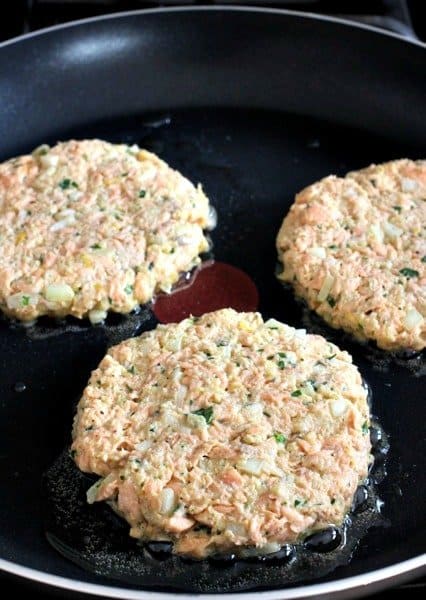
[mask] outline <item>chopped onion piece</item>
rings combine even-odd
[[[90,321],[93,325],[101,323],[106,319],[107,315],[107,311],[103,310],[100,310],[94,309],[90,311],[89,310],[88,316]]]
[[[264,324],[267,328],[275,328],[282,327],[283,325],[282,323],[273,318],[269,318]]]
[[[383,226],[383,228],[386,234],[389,238],[397,238],[401,236],[403,232],[403,230],[389,222],[385,222]]]
[[[294,337],[297,339],[302,339],[306,337],[307,333],[306,329],[297,329],[296,331],[295,329]]]
[[[326,252],[325,248],[321,247],[314,247],[309,249],[310,254],[316,257],[321,259],[325,259],[326,257]]]
[[[422,323],[423,319],[423,317],[416,309],[412,308],[407,311],[405,318],[405,324],[408,329],[413,329],[418,325]]]
[[[384,238],[383,231],[379,224],[374,224],[370,226],[369,231],[371,235],[377,242],[382,243]]]
[[[50,150],[50,146],[46,144],[42,144],[33,150],[32,155],[35,156],[44,155]]]
[[[96,496],[97,498],[98,491],[101,485],[104,480],[105,479],[101,478],[87,490],[86,495],[88,505],[89,504],[93,504],[96,500]]]
[[[317,298],[319,302],[323,302],[326,299],[330,292],[334,284],[334,278],[329,274],[328,273],[325,277],[320,290]]]
[[[340,398],[338,399],[333,401],[331,405],[331,411],[334,417],[339,417],[343,415],[347,410],[348,406],[347,407],[347,402],[344,398]]]
[[[70,216],[55,223],[50,227],[50,231],[55,232],[61,230],[75,222],[75,217],[71,215]]]
[[[43,155],[41,155],[39,159],[41,164],[44,168],[56,167],[57,166],[59,161],[59,157],[57,155],[53,155],[49,153]]]
[[[252,475],[256,475],[257,476],[261,474],[263,469],[264,463],[260,460],[252,458],[247,458],[249,459],[242,460],[237,464],[237,468],[242,471]]]
[[[166,515],[170,516],[173,512],[176,505],[175,494],[174,490],[167,487],[162,490],[161,495],[161,503],[160,512],[162,515]]]
[[[75,296],[73,289],[69,285],[65,283],[59,283],[57,284],[51,284],[46,288],[45,293],[45,297],[47,301],[52,302],[63,303],[70,304]]]
[[[137,448],[138,452],[146,452],[152,445],[152,441],[150,440],[146,440],[136,445],[136,450]]]
[[[207,422],[205,418],[201,415],[198,415],[190,413],[187,416],[187,421],[190,426],[194,429],[207,429]]]
[[[235,536],[240,537],[245,537],[247,533],[246,529],[244,525],[240,523],[229,523],[227,526],[226,531],[228,531]]]
[[[263,414],[263,405],[259,403],[252,403],[244,407],[244,411],[246,414],[248,419],[251,420],[255,420],[255,421],[261,418]]]
[[[403,177],[401,181],[401,187],[403,192],[411,192],[415,190],[418,186],[418,182],[415,180],[408,178]]]

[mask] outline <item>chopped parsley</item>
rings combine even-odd
[[[271,418],[271,414],[269,412],[265,411],[263,411],[263,414],[269,418],[270,416]]]
[[[79,187],[77,183],[74,181],[68,178],[64,178],[59,184],[59,187],[63,190],[69,189],[70,187],[77,188]]]
[[[154,265],[153,261],[152,263],[151,261],[148,265],[148,270],[151,271],[153,269]]]
[[[139,192],[139,198],[144,198],[146,195],[146,190],[142,189]]]
[[[269,326],[268,329],[273,330],[278,330],[278,327],[276,326]]]
[[[211,405],[210,407],[202,408],[195,411],[192,411],[192,414],[200,416],[202,416],[205,420],[207,424],[211,424],[211,423],[213,419],[213,408]]]
[[[125,293],[130,295],[131,294],[132,294],[134,287],[133,289],[133,285],[129,284],[127,285],[126,285],[124,289]]]
[[[21,305],[24,306],[28,306],[30,302],[30,297],[26,295],[24,295],[23,297],[22,295]]]
[[[277,443],[283,444],[287,441],[287,437],[283,434],[278,432],[274,432],[274,437]]]
[[[367,421],[365,421],[362,426],[362,433],[363,435],[367,435],[369,431],[369,429]]]
[[[216,343],[217,348],[218,347],[224,347],[228,345],[229,344],[225,341],[222,340]]]
[[[334,250],[338,248],[338,246],[334,244],[330,245],[329,244],[328,248]]]
[[[305,504],[305,501],[297,499],[294,502],[294,507],[297,507],[301,505]]]
[[[393,206],[393,209],[399,213],[401,212],[402,208],[402,207],[398,205],[394,205],[396,206]]]
[[[424,255],[421,260],[422,263],[426,263],[426,255]]]
[[[299,389],[295,390],[291,393],[292,398],[293,397],[298,397],[302,395],[302,391]]]
[[[284,352],[279,352],[277,353],[280,359],[277,364],[279,368],[279,369],[283,370],[282,369],[286,368],[287,364],[286,360],[287,358],[287,354]]]
[[[93,249],[101,249],[101,245],[98,243],[96,243],[90,246],[92,250]]]
[[[135,374],[135,366],[133,365],[131,365],[127,370],[129,373],[134,374]]]
[[[327,296],[327,301],[330,306],[331,307],[333,308],[336,304],[336,300],[331,296],[329,296],[331,295]]]
[[[336,354],[336,353],[331,355],[325,358],[328,360],[332,360],[331,359],[335,358]]]
[[[410,278],[419,277],[419,272],[416,270],[412,269],[408,267],[405,267],[401,269],[400,268],[399,273],[409,279]]]
[[[332,505],[334,505],[336,501],[336,498],[332,498],[330,501]]]

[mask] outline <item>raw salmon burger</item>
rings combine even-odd
[[[369,413],[361,377],[348,354],[318,335],[308,335],[272,319],[264,323],[259,313],[241,313],[226,309],[163,326],[111,348],[91,377],[79,403],[73,430],[72,454],[80,470],[102,476],[88,492],[88,502],[107,500],[129,523],[130,535],[141,540],[171,540],[175,552],[198,558],[227,551],[267,553],[276,551],[285,543],[301,540],[306,534],[343,521],[359,483],[366,477],[370,458]]]
[[[375,340],[379,347],[386,350],[422,350],[426,343],[426,161],[414,161],[405,159],[390,162],[347,174],[344,178],[329,176],[306,188],[297,195],[294,203],[284,220],[277,238],[278,255],[284,269],[279,278],[293,286],[296,294],[333,327],[341,328],[362,340]]]
[[[0,307],[8,316],[29,322],[41,315],[87,317],[93,322],[103,321],[108,310],[126,314],[138,305],[148,302],[157,290],[169,291],[182,272],[190,269],[199,262],[198,255],[209,247],[202,229],[209,227],[209,204],[200,187],[196,188],[184,177],[156,156],[137,147],[94,140],[62,142],[53,147],[42,146],[31,154],[9,160],[0,165]]]

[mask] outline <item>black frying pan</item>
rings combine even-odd
[[[418,158],[425,155],[426,123],[425,47],[376,30],[330,19],[271,10],[209,8],[146,11],[90,20],[27,36],[0,46],[0,160],[28,151],[40,143],[75,137],[97,136],[113,141],[137,142],[154,151],[195,181],[201,181],[219,213],[219,225],[213,235],[215,257],[246,270],[260,290],[262,313],[324,334],[350,351],[373,390],[373,409],[391,438],[386,479],[379,485],[385,527],[373,529],[363,538],[350,563],[319,579],[314,568],[291,587],[278,569],[265,565],[227,567],[186,565],[177,559],[152,566],[135,585],[91,573],[66,560],[47,543],[44,534],[42,476],[68,442],[74,402],[108,345],[156,324],[148,311],[130,319],[111,317],[105,327],[95,328],[73,322],[57,326],[46,320],[27,333],[5,321],[0,322],[0,462],[2,489],[0,500],[0,565],[5,571],[55,586],[116,597],[142,598],[144,588],[170,595],[175,592],[236,592],[257,589],[266,599],[360,595],[420,574],[424,570],[425,486],[424,460],[425,450],[424,357],[393,359],[370,347],[362,347],[310,317],[274,279],[275,234],[296,192],[320,177],[403,156]]]

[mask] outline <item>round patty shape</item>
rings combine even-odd
[[[185,178],[153,154],[134,146],[95,140],[61,142],[53,147],[41,146],[31,154],[9,160],[0,165],[0,307],[7,315],[28,322],[41,315],[89,317],[93,323],[103,321],[108,310],[125,313],[150,300],[157,290],[169,291],[182,272],[190,269],[199,262],[198,255],[209,247],[202,230],[209,226],[209,204],[200,187],[196,188]]]
[[[88,492],[88,502],[108,500],[131,526],[130,535],[141,540],[171,540],[175,552],[198,558],[227,551],[269,553],[314,531],[343,521],[359,483],[366,477],[370,458],[369,411],[361,378],[349,355],[318,335],[309,335],[272,319],[264,323],[259,313],[240,313],[228,308],[175,324],[159,325],[156,329],[111,348],[92,375],[80,401],[74,423],[72,453],[80,470],[103,476]]]
[[[278,278],[293,285],[296,294],[333,327],[343,329],[361,340],[375,340],[379,348],[387,350],[422,350],[426,344],[426,161],[397,160],[347,174],[344,178],[329,176],[306,188],[298,194],[278,233],[277,242],[278,255],[284,269]]]

